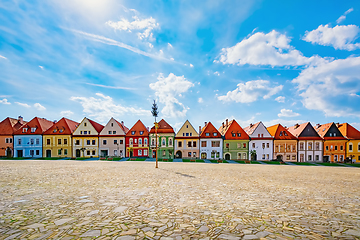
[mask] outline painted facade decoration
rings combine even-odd
[[[249,147],[249,159],[260,161],[269,161],[273,159],[273,137],[267,130],[264,124],[261,121],[254,124],[251,124],[245,128],[244,127],[244,131],[248,134],[250,138]]]
[[[227,118],[225,124],[224,121],[219,129],[219,131],[223,138],[223,158],[226,160],[248,160],[249,154],[249,136],[234,119],[229,122]]]
[[[134,125],[128,132],[126,135],[126,157],[148,157],[149,155],[149,132],[148,130],[143,123],[139,120],[134,124]]]
[[[219,131],[213,126],[211,122],[207,123],[208,122],[205,122],[205,126],[201,129],[200,134],[200,155],[201,159],[222,159],[223,155],[223,140],[221,135]]]
[[[99,134],[104,127],[104,126],[96,122],[85,117],[78,126],[72,135],[73,145],[73,151],[72,156],[78,158],[83,157],[88,158],[92,158],[99,157],[98,152],[99,154]]]
[[[347,158],[353,162],[360,163],[360,132],[351,125],[347,123],[342,123],[341,125],[340,123],[338,128],[342,134],[342,135],[348,139],[348,141],[346,144],[346,158]]]
[[[317,124],[315,128],[316,131],[322,138],[324,142],[323,161],[326,162],[343,162],[345,158],[346,144],[347,140],[341,133],[334,122],[330,123],[324,124],[323,125]]]
[[[199,141],[199,135],[198,133],[188,120],[185,121],[185,122],[178,132],[175,137],[175,158],[196,159],[200,158],[199,151],[200,142]]]
[[[68,158],[72,157],[72,134],[75,130],[79,123],[66,118],[62,118],[46,131],[44,132],[43,137],[43,157],[49,158],[52,157],[59,157]]]
[[[298,139],[297,150],[297,156],[299,162],[323,162],[323,143],[322,139],[318,134],[313,127],[310,122],[307,122],[302,124],[297,124],[291,127],[287,128],[290,133]]]
[[[100,133],[99,138],[99,153],[100,157],[112,156],[113,157],[125,157],[125,136],[129,129],[125,126],[123,120],[121,123],[116,120],[112,117]]]
[[[19,115],[18,119],[11,118],[9,117],[5,118],[1,123],[0,121],[0,157],[5,157],[10,158],[14,156],[14,149],[13,138],[14,132],[15,132],[23,126],[26,122],[24,122],[22,117],[20,116]]]
[[[23,157],[30,158],[37,157],[35,158],[43,157],[43,133],[51,127],[54,123],[51,121],[41,118],[35,117],[29,122],[25,124],[19,129],[14,133],[14,157]]]
[[[158,158],[163,159],[173,159],[174,155],[175,133],[172,127],[163,119],[158,123],[158,126],[157,133],[158,137],[157,142]],[[149,135],[151,152],[150,156],[154,158],[156,157],[156,145],[155,126],[153,126],[150,131]]]
[[[297,141],[296,137],[291,134],[287,129],[280,124],[276,124],[276,125],[266,128],[270,134],[270,135],[274,137],[274,141],[273,146],[274,144],[273,153],[273,157],[277,159],[277,160],[297,162]]]

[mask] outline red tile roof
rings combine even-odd
[[[124,122],[121,123],[119,122],[115,119],[114,118],[115,121],[120,127],[124,132],[126,134],[129,130],[126,126],[122,124]]]
[[[254,124],[251,124],[248,126],[244,128],[244,130],[248,135],[252,135],[253,133],[256,129],[260,123],[261,122],[258,122]]]
[[[267,128],[268,132],[274,137],[274,140],[296,140],[296,137],[292,135],[289,131],[280,124],[277,124]]]
[[[28,122],[24,122],[21,124],[18,119],[14,119],[14,118],[7,117],[1,122],[0,123],[0,135],[12,135],[19,129],[20,129],[23,124],[27,123]]]
[[[211,122],[208,122],[201,130],[200,138],[221,138],[221,135],[219,131],[213,126]],[[206,133],[209,133],[209,136],[206,136]],[[216,135],[213,134],[216,133]]]
[[[172,127],[163,119],[158,123],[158,126],[157,133],[175,133]],[[155,126],[153,126],[150,131],[150,133],[155,133]]]
[[[312,128],[312,126],[310,122],[305,122],[307,123],[297,124],[286,129],[294,136],[299,139],[308,140],[322,140],[322,139],[317,133],[316,136],[308,136],[300,137],[301,134],[309,124]],[[314,128],[315,134],[316,132]]]
[[[141,121],[142,120],[138,120],[133,126],[127,133],[126,136],[129,137],[145,137],[149,136],[149,132],[147,128],[145,126]],[[143,131],[143,133],[141,136],[140,131]],[[133,132],[134,132],[134,134],[130,134]]]
[[[88,119],[88,120],[95,129],[97,131],[98,135],[104,127],[104,126],[92,120]]]
[[[225,137],[225,139],[244,140],[249,140],[249,136],[248,135],[235,120],[231,120],[231,121],[224,124],[219,128],[219,132]],[[235,137],[231,135],[233,134],[231,133],[235,133]],[[239,137],[237,133],[241,133]]]
[[[343,135],[344,136],[349,139],[354,140],[360,140],[360,131],[359,131],[351,125],[347,123],[342,123],[341,125],[340,123],[338,128]]]
[[[43,135],[71,135],[75,130],[79,123],[76,122],[66,118],[62,118],[46,131],[45,131]]]
[[[35,117],[29,122],[25,124],[13,134],[16,135],[40,135],[42,134],[52,126],[53,126],[54,123],[44,118]],[[27,128],[27,130],[25,133],[22,129]],[[35,128],[35,131],[33,132],[32,133],[32,128]]]

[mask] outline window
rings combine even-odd
[[[358,151],[360,151],[360,143],[358,146]]]
[[[84,124],[85,128],[87,125],[86,121]],[[90,155],[89,153],[88,155]]]
[[[40,143],[40,139],[36,139],[36,145],[39,145]]]
[[[187,136],[189,136],[189,133],[184,134]]]
[[[83,131],[80,131],[80,134],[83,134]]]
[[[238,159],[241,159],[241,153],[238,153]]]
[[[300,162],[304,162],[304,154],[300,154]]]
[[[164,149],[163,151],[163,156],[167,155],[166,154],[166,151]]]
[[[120,144],[123,144],[123,140],[120,140]],[[115,144],[118,142],[115,143],[115,141],[116,141],[118,140],[114,140],[114,145]]]
[[[247,144],[245,143],[243,143],[243,148],[247,148]],[[264,146],[265,148],[265,145]]]
[[[216,152],[216,158],[219,158],[219,152]]]
[[[266,154],[266,159],[269,159],[269,154]]]
[[[186,128],[188,128],[188,125],[186,125]]]
[[[190,136],[192,136],[192,133],[190,133]]]
[[[316,155],[315,157],[316,161],[319,161],[319,155]]]
[[[340,148],[341,152],[343,150],[343,146],[341,144]]]
[[[113,127],[113,123],[111,123],[111,127]]]
[[[144,144],[146,147],[148,143],[148,139],[146,137],[144,140]]]
[[[265,154],[262,154],[262,158],[264,161],[265,158]]]
[[[95,145],[96,144],[96,140],[92,140],[92,145]]]
[[[255,148],[255,143],[252,143],[252,147]]]
[[[188,140],[187,145],[190,149],[192,147],[192,143],[193,142],[189,141]]]
[[[135,135],[135,131],[131,131],[131,135]]]
[[[9,139],[7,137],[5,140],[5,143],[9,143]]]
[[[315,148],[316,150],[320,150],[320,146],[319,142],[316,142],[315,144]]]
[[[337,148],[339,147],[335,146],[335,150],[339,149]]]
[[[142,150],[138,150],[138,156],[142,156]]]
[[[229,143],[226,143],[226,148],[229,148]]]
[[[58,145],[61,145],[61,139],[58,139]]]
[[[113,134],[116,134],[116,131],[113,131]]]
[[[312,155],[308,155],[308,161],[312,161]]]
[[[206,136],[210,136],[210,134],[208,133],[205,134]]]
[[[201,147],[207,147],[207,142],[205,141],[201,141]]]
[[[214,134],[213,132],[213,136],[217,136],[217,135],[216,131]]]
[[[60,133],[62,133],[64,129],[60,129]]]
[[[144,131],[140,131],[140,135],[143,135]]]
[[[116,144],[118,143],[116,139],[114,141],[114,145],[118,145]],[[122,141],[122,140],[121,139],[121,141]],[[131,142],[131,144],[132,144],[132,143]]]
[[[90,150],[87,150],[87,155],[90,155]]]
[[[260,137],[260,134],[258,134],[258,137]]]
[[[164,137],[162,140],[162,146],[166,146],[166,139]]]
[[[93,150],[92,153],[92,155],[95,155],[95,150]]]
[[[264,150],[265,147],[265,143],[262,143],[262,147]]]
[[[296,160],[296,155],[292,155],[292,160]]]
[[[352,151],[352,144],[349,144],[349,151]]]
[[[329,133],[329,136],[332,137],[332,133]]]
[[[84,131],[84,134],[87,134],[87,131]]]
[[[90,134],[91,134],[91,131],[87,132]]]
[[[56,133],[57,131],[57,129],[55,129],[54,128],[53,133]]]
[[[196,157],[196,152],[193,152],[193,157]]]
[[[36,150],[36,155],[40,155],[40,150]]]
[[[103,145],[106,145],[107,144],[107,140],[103,140]]]
[[[51,144],[51,140],[49,139],[47,139],[47,145],[50,145]]]
[[[64,149],[64,155],[67,155],[68,152],[67,149]]]
[[[241,137],[241,133],[237,133],[237,136],[240,137]]]
[[[212,147],[220,147],[220,141],[212,141],[211,144]]]
[[[181,148],[182,146],[182,142],[180,140],[178,143],[178,147]]]
[[[135,137],[134,141],[135,145],[137,143],[137,139]]]
[[[287,155],[286,158],[286,160],[290,160],[290,155]]]
[[[284,136],[288,136],[287,132],[284,131]]]
[[[146,155],[147,157],[147,150],[145,149],[143,153],[145,157]],[[145,138],[145,140],[146,140],[146,139]]]
[[[90,140],[87,140],[87,145],[90,145]]]
[[[108,134],[111,134],[112,132],[113,131],[108,131]]]
[[[67,145],[67,139],[64,139],[64,145]]]
[[[75,143],[75,145],[80,145],[80,141],[78,140],[76,140]]]
[[[336,136],[336,133],[333,133],[334,137]]]
[[[185,133],[183,133],[183,136],[185,136]]]
[[[139,138],[139,145],[142,145],[142,138]]]
[[[191,152],[188,152],[188,157],[191,157]]]
[[[338,156],[336,155],[334,155],[334,161],[337,161],[338,160]]]
[[[237,148],[241,148],[241,143],[237,143]],[[255,145],[254,143],[253,147]]]
[[[61,149],[58,149],[58,155],[61,155]]]
[[[169,140],[169,146],[172,146],[173,145],[173,141],[171,137]]]
[[[329,150],[329,146],[328,146],[325,147],[327,152]]]
[[[300,150],[304,150],[304,143],[302,141],[300,144]]]
[[[279,136],[282,136],[283,135],[283,131],[280,131]]]
[[[34,150],[30,150],[30,155],[33,156],[34,154]]]
[[[28,129],[27,128],[23,128],[23,131],[21,132],[26,133]]]
[[[269,147],[269,143],[266,143],[267,147],[268,149]]]
[[[263,137],[263,134],[261,134],[261,137]]]
[[[34,133],[36,130],[36,128],[31,128],[31,133]]]
[[[151,145],[154,146],[155,146],[155,142],[154,138],[152,138]]]
[[[312,143],[310,141],[308,144],[308,150],[312,150]]]
[[[232,137],[236,137],[236,133],[232,133]]]

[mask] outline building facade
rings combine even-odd
[[[297,141],[296,137],[292,135],[289,131],[280,124],[278,124],[267,128],[268,132],[274,137],[274,141],[273,146],[274,144],[273,153],[273,157],[280,161],[297,162]]]
[[[41,118],[35,117],[29,122],[25,124],[19,129],[14,133],[14,157],[37,158],[43,157],[43,133],[51,127],[54,123],[51,121]]]
[[[112,117],[100,133],[99,138],[99,156],[102,157],[110,156],[117,157],[125,157],[125,136],[129,129],[125,126],[123,120],[121,123],[116,120]]]
[[[138,120],[128,132],[125,139],[126,143],[126,157],[148,157],[149,155],[149,132],[148,130],[143,123],[139,120]]]
[[[222,159],[223,155],[223,140],[221,135],[219,131],[213,126],[211,122],[207,123],[208,122],[205,122],[205,126],[201,129],[200,134],[200,155],[201,159]]]
[[[345,160],[346,152],[346,145],[347,139],[343,136],[334,122],[330,123],[324,124],[323,125],[317,124],[315,128],[316,132],[321,136],[324,142],[323,161],[326,162],[342,162]]]
[[[222,135],[223,141],[223,158],[226,160],[248,160],[249,154],[249,136],[234,119],[229,122],[227,118],[224,124],[224,121],[219,129],[220,134]]]
[[[26,122],[24,122],[22,117],[20,116],[16,119],[8,117],[3,120],[0,124],[0,157],[5,157],[10,158],[14,156],[14,143],[13,145],[14,132],[15,132],[23,126]]]
[[[249,147],[249,159],[260,161],[268,161],[273,159],[273,138],[267,130],[264,124],[261,121],[254,124],[251,124],[245,128],[244,127],[244,131],[248,134],[250,138]]]
[[[79,123],[66,118],[62,118],[46,131],[44,132],[43,137],[43,156],[47,158],[56,157],[61,157],[65,158],[72,157],[72,134],[75,130]]]
[[[92,158],[99,157],[99,134],[104,127],[104,126],[96,122],[85,117],[77,127],[73,133],[72,136],[73,145],[73,149],[72,156],[78,158],[82,157],[87,158]]]
[[[175,137],[175,158],[196,159],[200,157],[199,152],[199,135],[198,133],[188,120],[185,121],[185,122],[177,133]]]
[[[310,122],[307,122],[302,124],[297,124],[291,127],[287,128],[290,133],[298,139],[297,152],[298,162],[323,162],[323,143],[322,139],[318,134],[313,127]]]
[[[175,133],[172,127],[163,119],[158,123],[158,128],[155,132],[155,126],[151,128],[149,135],[150,143],[151,154],[150,155],[151,157],[156,158],[156,132],[157,132],[157,150],[158,158],[163,159],[173,159],[174,157],[174,149]]]
[[[347,158],[353,162],[354,159],[356,163],[360,163],[360,132],[351,125],[347,123],[342,123],[341,125],[340,123],[338,128],[344,137],[346,137],[348,140],[346,144],[346,158]]]

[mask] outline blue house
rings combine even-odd
[[[37,157],[35,158],[43,157],[42,150],[43,143],[42,141],[43,137],[42,134],[51,127],[54,123],[51,121],[41,118],[35,117],[29,122],[25,124],[18,130],[14,134],[14,157],[23,157],[30,158]]]

